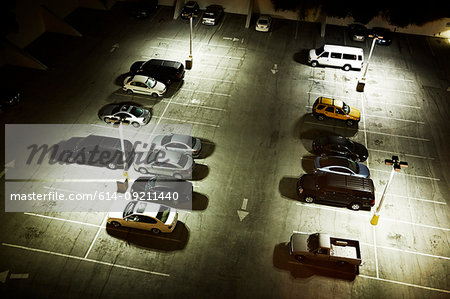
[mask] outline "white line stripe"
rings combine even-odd
[[[202,53],[195,53],[196,55],[201,56],[210,56],[220,58],[232,59],[239,60],[244,60],[244,58],[242,57],[229,56],[225,55],[221,55]],[[149,49],[158,50],[170,51],[173,52],[186,53],[186,50],[180,50],[167,48],[161,47],[148,47]],[[147,56],[145,57],[149,57],[151,56]]]
[[[220,82],[234,84],[235,82],[235,81],[220,79],[216,79],[212,78],[204,77],[190,75],[186,77],[189,78],[193,78],[201,80],[207,80]]]
[[[408,174],[402,172],[398,172],[399,176],[400,175],[406,176],[413,177],[421,179],[427,179],[437,181],[441,181],[439,180],[441,179],[432,177],[424,176],[420,176],[416,175]],[[374,171],[387,173],[391,173],[391,171],[389,171],[374,169],[373,168],[369,170],[372,171]]]
[[[92,224],[79,221],[65,219],[51,216],[44,215],[32,213],[25,212],[24,214],[26,215],[39,217],[48,219],[62,221],[72,223],[89,226],[100,228],[102,226],[100,225]]]
[[[221,96],[230,97],[231,95],[229,94],[219,93],[207,91],[196,90],[192,89],[182,88],[181,91],[187,91],[195,93],[200,93],[216,95]]]
[[[200,44],[204,46],[215,47],[231,48],[243,50],[247,50],[246,49],[245,47],[225,46],[226,45],[216,45],[202,42],[198,42],[194,40],[193,42],[196,44]],[[176,42],[185,43],[189,43],[189,40],[177,39],[165,38],[161,37],[157,37],[157,39],[172,41]]]
[[[97,239],[100,233],[101,229],[105,226],[108,215],[106,214],[103,219],[102,223],[98,229],[96,234],[87,251],[84,257],[85,259],[87,258]]]
[[[374,251],[375,260],[376,272],[376,277],[379,278],[379,271],[378,260],[378,256],[376,242],[376,236],[375,227],[373,226],[372,225],[373,239],[374,245],[373,243]]]
[[[191,121],[179,119],[174,118],[162,117],[156,116],[152,116],[155,118],[163,119],[167,120],[180,122],[185,123],[189,123],[193,124],[200,125],[208,126],[217,128],[221,126],[217,125],[209,124],[206,123]]]
[[[414,284],[397,281],[386,279],[369,276],[361,274],[360,274],[357,276],[364,278],[372,279],[387,282],[402,285],[407,286],[424,289],[434,291],[446,293],[450,293],[450,291],[448,290],[441,289],[423,286]]]
[[[369,151],[373,151],[385,153],[392,154],[400,154],[400,155],[412,157],[417,158],[433,160],[436,158],[423,156],[418,155],[414,155],[400,152],[392,152],[383,150],[368,148]]]
[[[185,103],[177,102],[172,102],[172,104],[185,106],[190,107],[192,107],[206,109],[220,111],[228,111],[225,109],[219,108],[207,106],[200,105],[194,104]]]
[[[131,267],[101,261],[85,258],[55,252],[44,250],[33,248],[17,245],[6,243],[2,243],[3,247],[4,246],[31,251],[35,252],[48,254],[62,257],[74,259],[89,262],[105,265],[107,266],[119,268],[133,271],[140,272],[148,274],[152,274],[161,276],[170,277],[170,275],[169,274],[152,271]]]
[[[370,220],[370,212],[368,211],[363,211],[353,212],[344,210],[341,208],[333,208],[319,205],[310,204],[296,203],[297,206],[326,210],[341,213],[367,218],[367,222],[371,221]],[[401,220],[388,218],[386,217],[381,217],[386,221],[395,222],[416,226],[433,229],[446,231],[450,231],[450,228],[446,228],[435,226],[410,222]]]
[[[384,116],[372,115],[368,115],[366,114],[367,117],[377,118],[388,119],[399,121],[414,123],[421,124],[425,124],[425,122],[412,120],[396,118],[392,117]]]
[[[437,204],[441,204],[446,205],[447,203],[445,202],[430,200],[419,198],[412,197],[396,194],[387,193],[387,195],[395,197],[399,197],[409,199],[420,201],[428,202]],[[382,192],[380,191],[376,191],[376,194],[382,194]]]
[[[196,65],[204,66],[202,67],[205,68],[211,68],[211,70],[216,69],[221,69],[228,70],[237,71],[241,70],[238,68],[230,67],[226,66],[228,67],[223,67],[215,65],[199,63],[196,63]]]

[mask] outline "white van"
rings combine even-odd
[[[314,67],[320,65],[324,65],[340,67],[347,71],[351,69],[362,69],[363,65],[363,49],[355,47],[351,47],[334,45],[325,45],[317,49],[311,49],[309,52],[308,62]]]

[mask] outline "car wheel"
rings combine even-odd
[[[182,175],[178,173],[175,173],[173,176],[174,178],[179,179],[183,179]]]
[[[107,166],[108,168],[113,170],[117,168],[117,165],[115,163],[111,162],[110,164],[109,162]]]
[[[133,91],[130,89],[128,89],[126,90],[127,94],[133,94]]]
[[[105,123],[110,123],[111,121],[112,120],[108,117],[106,117],[103,119]]]
[[[151,231],[153,234],[159,234],[161,231],[160,230],[156,228],[152,228]]]
[[[146,168],[142,167],[140,169],[139,167],[139,172],[143,174],[148,174],[148,172]]]
[[[152,93],[152,97],[157,98],[159,95],[156,93]]]
[[[343,69],[346,71],[349,71],[351,68],[351,66],[349,65],[344,65]]]
[[[133,127],[138,128],[140,127],[140,124],[136,122],[134,122],[132,123]]]
[[[325,116],[321,114],[316,114],[315,116],[317,120],[322,121],[326,120],[325,119]]]
[[[299,262],[303,262],[305,260],[305,256],[301,255],[296,255],[295,257]]]
[[[112,221],[114,222],[110,222],[112,223],[110,224],[116,228],[118,228],[122,225],[118,222],[116,221]]]
[[[355,211],[356,211],[360,210],[361,206],[360,203],[355,202],[350,204],[350,209],[351,209]]]
[[[318,66],[318,62],[316,61],[312,61],[311,64],[312,67],[314,67]]]
[[[305,202],[309,203],[313,203],[314,202],[314,198],[310,196],[306,196],[305,198]]]
[[[352,120],[346,120],[346,125],[351,127],[352,126],[353,126],[355,122]]]

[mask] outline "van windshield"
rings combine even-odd
[[[324,52],[324,46],[321,47],[315,50],[316,55],[318,56]]]

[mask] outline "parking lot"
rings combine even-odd
[[[1,286],[4,292],[42,297],[116,297],[261,298],[314,298],[332,295],[336,298],[398,298],[447,298],[449,293],[449,195],[448,88],[450,80],[450,44],[448,40],[396,34],[391,47],[376,46],[370,63],[364,93],[355,91],[361,71],[308,66],[307,51],[325,43],[362,47],[367,60],[371,42],[351,42],[344,27],[327,26],[326,37],[320,38],[320,25],[276,19],[269,34],[244,28],[245,16],[228,14],[214,27],[203,26],[198,18],[194,21],[193,68],[187,71],[183,82],[173,82],[164,98],[156,99],[141,95],[130,95],[121,90],[123,79],[133,61],[155,58],[184,61],[189,54],[189,22],[173,18],[173,8],[161,7],[147,20],[134,20],[116,5],[111,11],[78,10],[66,19],[85,36],[78,38],[45,34],[26,49],[50,67],[48,73],[10,67],[2,69],[3,82],[18,82],[24,78],[24,101],[12,111],[0,112],[4,124],[73,124],[73,136],[83,136],[95,131],[113,135],[118,133],[97,118],[98,109],[107,103],[132,102],[152,110],[153,116],[148,126],[123,129],[130,134],[151,134],[169,124],[185,124],[205,143],[206,153],[200,158],[192,180],[194,187],[192,210],[182,210],[174,233],[160,235],[106,226],[106,212],[55,212],[50,205],[47,212],[2,213],[0,272],[8,270],[9,274]],[[370,225],[373,211],[358,211],[301,201],[296,193],[296,182],[302,174],[312,172],[312,139],[331,133],[343,135],[366,146],[369,151],[368,165],[375,186],[378,204],[392,168],[383,162],[396,154],[410,166],[396,173],[387,193],[378,225]],[[363,264],[356,277],[334,267],[305,266],[290,257],[287,244],[293,232],[303,233],[326,232],[333,236],[360,240]],[[123,177],[120,170],[73,165],[69,167],[58,166],[30,175],[33,180],[49,180],[40,187],[64,192],[70,188],[54,180],[75,172],[92,180],[87,188],[114,192],[117,180]],[[361,110],[361,122],[353,128],[331,119],[320,122],[311,115],[312,104],[319,95],[333,97]],[[4,161],[3,182],[17,178],[8,176],[12,161]],[[130,180],[136,179],[140,173],[130,169]]]

